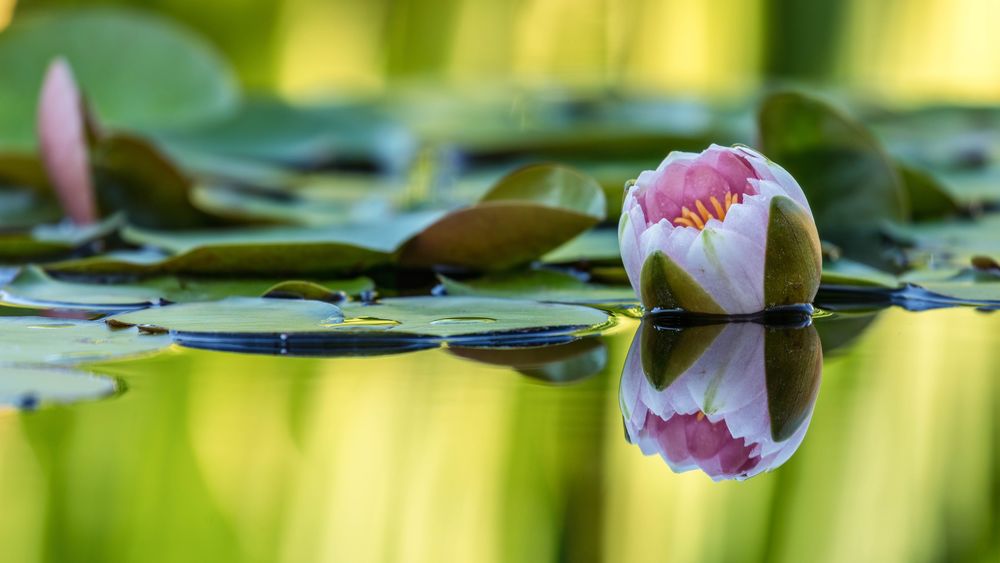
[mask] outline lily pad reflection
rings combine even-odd
[[[815,327],[780,328],[748,323],[671,328],[644,322],[636,335],[627,358],[620,385],[620,404],[629,441],[638,445],[645,455],[658,454],[676,473],[699,469],[715,480],[734,479],[743,480],[782,465],[793,455],[805,437],[817,395],[822,367],[822,351]]]

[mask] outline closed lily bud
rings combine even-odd
[[[647,455],[658,455],[677,473],[699,468],[714,480],[734,479],[742,480],[777,467],[786,462],[800,446],[808,428],[819,387],[822,365],[822,351],[816,328],[774,328],[752,323],[701,326],[681,329],[658,327],[644,320],[629,352],[620,383],[620,404],[628,439]]]
[[[704,314],[727,315],[755,314],[770,308],[810,303],[818,290],[822,267],[820,242],[810,207],[800,186],[788,172],[751,149],[740,146],[729,148],[713,145],[699,154],[672,151],[655,171],[644,171],[627,189],[618,231],[623,262],[633,287],[647,311],[680,310]]]

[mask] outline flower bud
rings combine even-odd
[[[730,315],[754,314],[775,307],[811,303],[818,289],[822,267],[819,237],[808,202],[796,181],[782,168],[751,149],[739,146],[730,149],[714,145],[699,154],[672,152],[655,171],[644,171],[627,189],[619,226],[619,239],[623,262],[634,290],[648,311],[678,309],[701,314]]]

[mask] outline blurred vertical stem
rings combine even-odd
[[[842,28],[850,6],[848,0],[763,0],[763,73],[767,78],[809,80],[819,80],[829,77],[836,64],[836,56],[842,34]]]
[[[390,78],[411,78],[439,74],[446,64],[450,55],[456,17],[463,4],[462,0],[395,0],[387,4],[385,40],[385,73]]]

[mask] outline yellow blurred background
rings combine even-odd
[[[285,0],[0,0],[0,27],[15,12],[66,6],[131,5],[169,15],[199,30],[228,55],[249,88],[275,90],[292,97],[314,97],[334,93],[381,92],[404,83],[412,83],[489,89],[498,85],[563,86],[592,89],[621,88],[690,95],[739,96],[771,80],[806,80],[837,89],[858,90],[906,102],[938,101],[989,102],[1000,100],[1000,54],[993,37],[1000,26],[1000,2],[987,0],[622,0]]]

